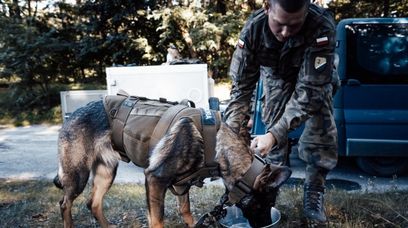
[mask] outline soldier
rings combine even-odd
[[[299,156],[307,163],[305,177],[303,207],[306,220],[308,224],[323,224],[327,222],[324,206],[324,199],[325,181],[327,173],[337,165],[337,131],[333,117],[332,98],[338,85],[339,80],[334,66],[335,34],[335,23],[332,16],[328,11],[313,4],[308,0],[266,0],[264,7],[251,15],[241,32],[239,40],[230,65],[230,73],[233,83],[231,93],[231,100],[225,112],[225,119],[228,125],[237,130],[248,117],[250,110],[250,101],[257,82],[261,78],[263,82],[263,108],[262,119],[266,126],[266,134],[255,137],[250,146],[261,153],[268,162],[280,163],[285,164],[288,151],[288,133],[305,122],[305,128],[299,140]]]

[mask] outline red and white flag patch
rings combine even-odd
[[[328,37],[326,36],[318,38],[317,37],[316,42],[317,46],[321,46],[326,45],[329,43]]]
[[[243,40],[239,39],[238,41],[238,45],[237,43],[238,47],[243,48],[244,48],[245,44],[245,42]]]

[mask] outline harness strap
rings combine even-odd
[[[203,126],[202,132],[204,143],[205,166],[208,167],[214,166],[218,166],[218,164],[215,160],[216,150],[215,152],[216,142],[216,137],[215,137],[220,127],[220,123],[221,117],[220,112],[215,111],[213,110],[209,110],[205,111],[204,109],[201,109],[202,118],[202,128]]]
[[[216,166],[209,166],[203,167],[192,173],[193,174],[190,173],[177,179],[173,185],[175,186],[190,185],[190,186],[195,185],[199,187],[203,187],[203,181],[205,178],[212,177],[218,177],[219,175],[219,169],[218,165],[214,165]]]
[[[166,133],[178,114],[185,109],[189,107],[188,106],[179,104],[169,108],[162,116],[158,122],[152,134],[149,145],[149,151],[150,153],[163,136]]]
[[[261,173],[266,164],[264,160],[262,158],[255,154],[252,163],[250,167],[241,180],[237,181],[237,182],[231,190],[228,195],[228,204],[232,205],[238,203],[245,195],[250,193],[252,190],[253,185],[257,176]]]
[[[219,168],[219,164],[215,160],[216,150],[215,152],[216,142],[216,134],[220,127],[221,117],[220,112],[212,110],[208,110],[200,109],[201,115],[202,136],[204,143],[204,167],[199,168],[198,170],[192,173],[188,173],[176,179],[173,185],[176,187],[179,186],[184,186],[188,190],[190,186],[195,185],[199,187],[203,186],[205,178],[213,177],[217,177],[220,175]],[[174,188],[170,186],[170,190],[176,195],[182,195],[186,193],[186,191],[178,191]]]
[[[125,99],[121,104],[114,114],[112,113],[114,117],[112,121],[112,137],[113,145],[115,145],[116,149],[120,151],[124,151],[123,144],[123,131],[130,113],[134,106],[139,100],[137,97],[134,97],[130,96]]]

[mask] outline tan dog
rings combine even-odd
[[[93,215],[103,228],[111,226],[103,213],[103,197],[113,183],[121,156],[112,146],[112,133],[107,114],[101,101],[97,101],[79,109],[64,123],[60,131],[58,140],[59,160],[59,172],[53,183],[62,188],[64,193],[60,206],[64,227],[73,227],[71,211],[74,200],[84,189],[92,173],[92,192],[87,204]],[[149,227],[163,227],[164,199],[167,189],[174,184],[175,180],[180,176],[198,169],[204,166],[204,148],[205,144],[202,134],[190,117],[183,117],[176,122],[157,144],[148,156],[148,165],[145,169],[145,181]],[[221,124],[216,140],[216,161],[219,165],[221,175],[228,190],[245,173],[251,164],[253,157],[248,145],[248,140],[235,133],[226,124]],[[290,171],[287,167],[267,166],[259,177],[255,184],[254,195],[270,194],[266,189],[279,187],[290,175]],[[195,222],[190,210],[189,192],[183,195],[177,196],[179,211],[188,227],[193,227]],[[257,204],[258,198],[254,197],[251,202]],[[255,216],[249,220],[259,219]],[[267,204],[273,205],[274,201]]]

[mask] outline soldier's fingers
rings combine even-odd
[[[262,155],[261,151],[257,148],[255,148],[254,151],[254,153],[260,156],[262,156]]]
[[[268,151],[265,147],[259,150],[262,157],[265,157],[267,155]]]
[[[255,137],[251,142],[250,148],[256,151],[258,142],[258,139]]]

